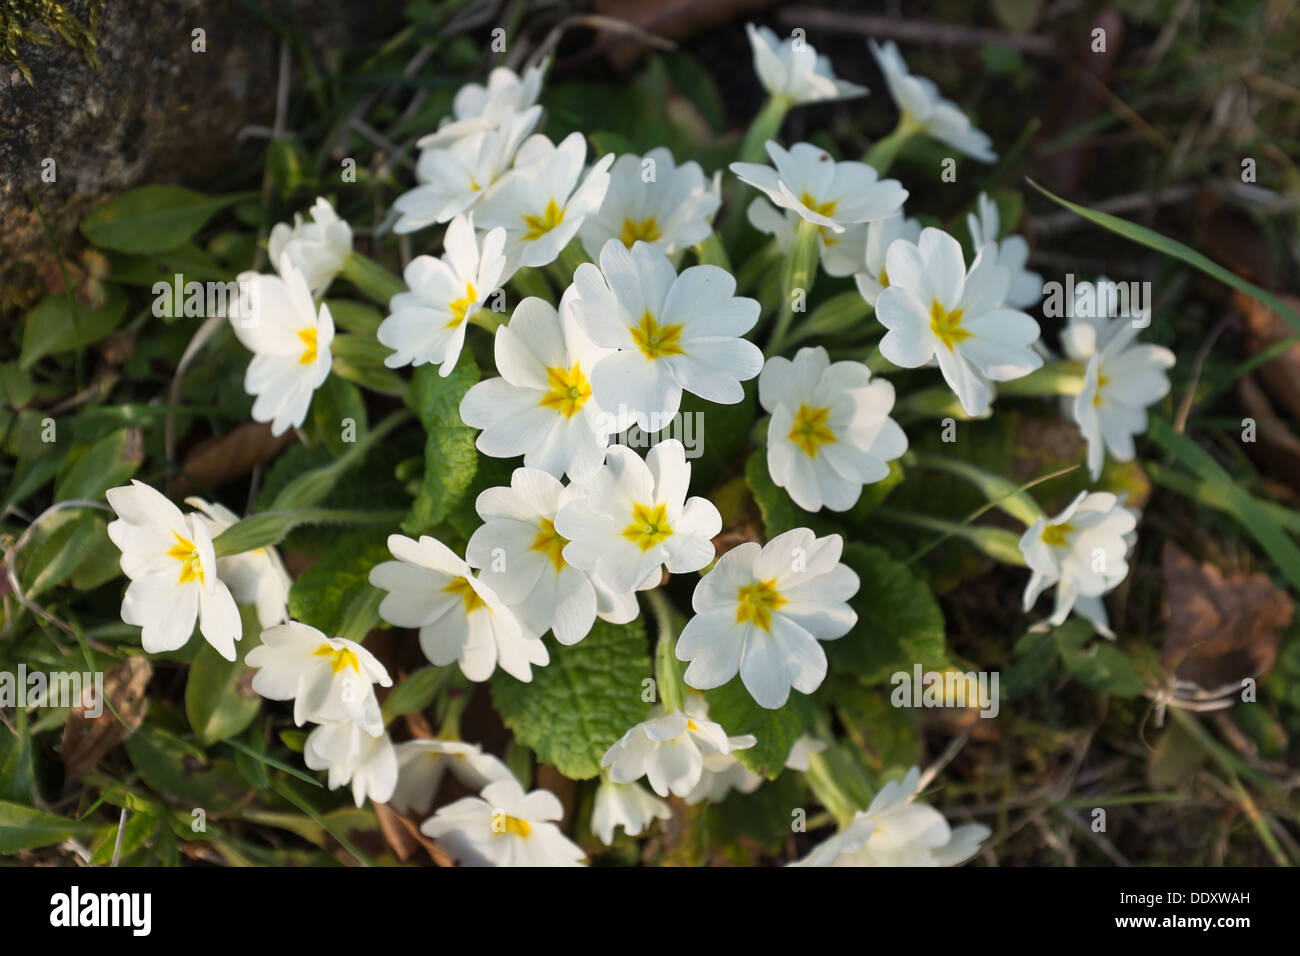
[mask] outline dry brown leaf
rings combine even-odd
[[[1280,641],[1280,631],[1290,625],[1294,608],[1289,598],[1264,573],[1225,573],[1209,563],[1198,562],[1171,541],[1166,541],[1161,555],[1168,620],[1162,662],[1180,679],[1193,681],[1208,692],[1247,678],[1261,678],[1273,666]]]
[[[1253,374],[1239,378],[1237,390],[1243,412],[1256,421],[1256,441],[1243,443],[1247,453],[1259,464],[1289,484],[1294,493],[1300,494],[1300,439],[1280,419],[1268,397],[1258,383]]]
[[[390,847],[402,862],[407,862],[422,848],[437,865],[447,867],[455,865],[450,855],[421,832],[417,823],[401,814],[386,804],[375,804],[374,807],[382,835]]]
[[[254,466],[266,464],[297,438],[291,430],[278,437],[272,435],[269,424],[248,422],[240,425],[223,435],[203,441],[194,447],[186,457],[182,465],[182,474],[177,477],[174,489],[179,498],[198,490],[214,489],[251,472]]]
[[[1260,366],[1255,374],[1272,397],[1294,421],[1300,422],[1300,347],[1293,346],[1277,357]],[[1246,347],[1254,355],[1294,335],[1295,331],[1288,323],[1270,309],[1243,293],[1235,293],[1233,303],[1246,319]],[[1278,297],[1295,311],[1300,312],[1300,298],[1283,294]]]
[[[65,725],[60,750],[69,777],[80,777],[92,770],[106,752],[124,741],[140,727],[148,710],[148,699],[144,692],[153,672],[152,664],[144,656],[133,656],[112,668],[104,675],[104,701],[99,717],[86,716],[84,705],[72,707]],[[115,709],[121,720],[115,716],[109,705]]]

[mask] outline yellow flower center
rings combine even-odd
[[[464,602],[466,614],[471,614],[475,611],[486,606],[484,601],[472,586],[468,578],[458,577],[443,588],[445,592],[460,596]]]
[[[1067,536],[1075,529],[1067,522],[1048,525],[1043,529],[1042,540],[1048,545],[1054,547],[1064,547],[1067,543]]]
[[[569,541],[556,531],[553,521],[543,517],[539,523],[540,529],[530,549],[540,552],[548,558],[557,572],[561,571],[565,565],[562,553],[564,548]]]
[[[679,324],[659,325],[648,310],[643,315],[638,325],[629,328],[633,340],[647,358],[652,359],[685,354],[680,344],[680,338],[683,326]]]
[[[548,201],[542,216],[522,216],[527,229],[523,237],[525,241],[537,240],[564,221],[564,211],[551,197]]]
[[[964,310],[958,309],[948,312],[937,301],[933,301],[930,312],[931,320],[931,329],[934,334],[950,352],[957,344],[970,337],[970,333],[961,327],[961,322]]]
[[[661,235],[656,218],[652,216],[638,222],[625,217],[620,238],[626,247],[631,248],[634,243],[639,240],[649,242],[653,242],[659,239]]]
[[[452,319],[446,323],[445,328],[455,328],[463,323],[470,309],[477,300],[477,293],[472,283],[467,283],[465,293],[462,298],[451,301],[448,306]]]
[[[315,363],[318,354],[317,337],[317,331],[315,327],[300,330],[296,333],[304,345],[304,350],[299,360],[299,364],[308,365]]]
[[[695,722],[691,719],[688,718],[686,726],[686,731],[698,731],[699,729]]]
[[[801,404],[787,438],[797,446],[803,449],[810,458],[815,457],[820,446],[836,442],[835,433],[827,424],[831,408],[812,408]]]
[[[576,361],[570,370],[557,367],[547,368],[548,390],[540,401],[540,405],[557,411],[567,418],[572,418],[584,405],[592,394],[592,388]]]
[[[836,208],[836,201],[833,200],[820,203],[809,193],[805,191],[801,195],[799,200],[802,205],[811,211],[819,215],[829,217],[833,215]]]
[[[882,266],[878,279],[880,285],[884,288],[888,288],[890,284],[889,281],[886,269]]]
[[[198,580],[201,585],[205,584],[204,573],[197,547],[193,542],[173,531],[177,543],[167,552],[167,556],[179,561],[182,565],[178,583],[183,584]]]
[[[1100,406],[1103,400],[1102,395],[1102,389],[1108,384],[1110,380],[1107,376],[1099,374],[1096,392],[1094,393],[1093,406]]]
[[[673,534],[673,530],[666,520],[666,507],[662,504],[651,507],[637,503],[633,508],[633,521],[621,532],[622,536],[636,544],[642,551],[646,551]]]
[[[737,623],[751,623],[765,631],[770,631],[772,612],[788,602],[775,588],[775,580],[754,582],[738,589]]]
[[[530,835],[532,827],[529,822],[521,818],[504,815],[497,826],[493,828],[498,835],[513,834],[526,839]]]
[[[331,661],[333,672],[338,673],[349,668],[356,672],[360,672],[359,660],[354,652],[346,647],[335,649],[328,643],[323,643],[313,652],[313,656],[329,658]]]

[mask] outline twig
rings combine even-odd
[[[1052,38],[962,25],[916,20],[902,20],[889,17],[848,13],[804,7],[782,9],[778,18],[787,26],[949,46],[981,46],[992,44],[1011,46],[1029,55],[1047,58],[1059,58],[1060,50]]]

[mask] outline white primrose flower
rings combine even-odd
[[[219,577],[211,536],[201,515],[185,515],[159,491],[135,479],[130,485],[109,489],[105,496],[118,517],[107,525],[108,537],[121,550],[120,568],[130,581],[123,598],[120,615],[125,623],[142,627],[141,640],[145,652],[158,653],[181,648],[190,639],[197,619],[201,635],[228,661],[236,660],[235,643],[242,638],[242,624],[236,603],[227,585]]]
[[[895,179],[879,180],[876,170],[865,163],[853,161],[836,162],[826,151],[810,143],[796,143],[787,151],[774,141],[768,141],[765,146],[774,165],[739,162],[730,164],[730,170],[743,181],[759,189],[780,208],[793,210],[800,218],[836,233],[843,233],[850,225],[884,219],[899,214],[909,192]]]
[[[889,247],[896,239],[904,239],[915,244],[919,239],[922,228],[920,221],[900,215],[869,223],[866,229],[864,257],[866,267],[863,271],[861,259],[855,266],[854,279],[858,290],[866,302],[874,307],[881,291],[890,285],[886,265],[886,255]]]
[[[287,255],[290,261],[302,273],[313,296],[320,297],[332,281],[343,269],[352,252],[352,230],[347,222],[339,218],[331,205],[326,199],[318,197],[310,212],[313,221],[304,223],[301,214],[295,214],[293,227],[284,222],[274,225],[268,237],[268,252],[271,263],[278,269],[283,255]]]
[[[252,314],[248,316],[231,315],[230,322],[239,341],[254,354],[245,373],[244,387],[247,393],[256,397],[251,411],[254,421],[271,423],[272,435],[281,435],[291,426],[299,426],[305,420],[313,393],[329,377],[334,326],[328,307],[322,302],[317,312],[304,275],[291,261],[287,252],[282,252],[278,265],[279,275],[242,273],[238,281],[252,284]]]
[[[578,322],[597,345],[619,350],[596,363],[590,379],[595,399],[606,412],[630,412],[643,432],[654,433],[666,427],[679,410],[683,389],[718,404],[738,404],[745,397],[742,382],[755,377],[762,368],[762,351],[741,337],[756,324],[761,308],[756,300],[734,296],[735,280],[727,271],[713,265],[695,265],[678,274],[665,254],[645,242],[636,242],[630,251],[618,240],[609,240],[599,252],[599,267],[591,263],[580,264],[573,277],[578,296],[572,305]]]
[[[704,769],[699,783],[683,800],[690,806],[701,802],[720,803],[734,790],[746,795],[753,792],[763,783],[763,777],[749,770],[736,756],[734,750],[730,755],[708,754],[704,755]],[[826,749],[827,743],[805,736],[797,739],[785,764],[785,768],[806,772],[809,768],[809,756]]]
[[[846,829],[822,843],[807,857],[789,865],[820,867],[884,867],[956,866],[977,854],[981,844],[992,832],[982,824],[969,824],[952,828],[940,812],[928,805],[914,802],[920,774],[919,768],[912,768],[902,782],[890,781],[884,785],[866,811],[859,811]]]
[[[890,285],[881,292],[876,303],[876,315],[887,331],[879,346],[881,354],[896,366],[915,369],[935,359],[944,377],[968,415],[982,415],[993,399],[991,382],[1020,378],[1043,365],[1042,357],[1030,347],[1039,337],[1039,324],[1027,314],[1004,306],[1010,275],[997,264],[991,249],[980,250],[967,273],[959,242],[940,229],[925,228],[916,244],[902,239],[891,244],[885,258]]]
[[[506,262],[502,253],[505,243],[505,231],[498,228],[483,234],[481,245],[475,232],[472,216],[456,216],[448,226],[444,239],[444,255],[440,258],[424,255],[413,258],[404,271],[405,282],[411,291],[399,293],[390,300],[390,315],[378,326],[377,337],[380,342],[395,352],[383,361],[390,368],[428,363],[439,364],[439,375],[446,378],[455,367],[464,343],[468,322],[505,279]]]
[[[217,559],[217,575],[228,587],[237,603],[254,605],[260,625],[264,628],[286,621],[288,617],[288,595],[292,581],[277,550],[268,546],[250,551]],[[203,516],[196,515],[207,527],[210,537],[214,538],[240,520],[236,514],[219,503],[210,503],[196,496],[185,498],[185,503],[197,509]]]
[[[1132,461],[1135,457],[1134,437],[1145,432],[1148,424],[1146,408],[1168,395],[1170,384],[1166,373],[1175,363],[1174,353],[1161,346],[1135,343],[1136,336],[1149,322],[1149,315],[1113,318],[1104,313],[1096,317],[1073,317],[1061,336],[1063,348],[1070,359],[1087,362],[1083,390],[1070,402],[1070,410],[1087,442],[1087,461],[1093,481],[1100,477],[1107,449],[1117,461]]]
[[[706,754],[729,754],[734,749],[745,749],[757,743],[753,735],[729,737],[718,723],[678,710],[653,717],[633,727],[604,754],[601,765],[610,769],[610,779],[616,783],[630,783],[644,776],[657,794],[665,798],[670,792],[680,797],[686,797],[700,783]]]
[[[842,233],[836,233],[825,227],[818,227],[817,239],[822,268],[831,276],[845,276],[861,270],[866,251],[868,229],[879,223],[849,225]],[[759,231],[773,236],[781,254],[788,254],[795,242],[797,227],[800,220],[798,213],[789,209],[779,210],[761,196],[753,199],[747,209],[747,218],[751,225]],[[897,217],[893,218],[877,222],[893,222]]]
[[[588,480],[602,464],[610,434],[626,429],[629,417],[608,415],[594,398],[591,377],[597,363],[613,351],[594,345],[575,319],[573,305],[576,295],[572,287],[562,296],[559,311],[541,298],[529,297],[519,302],[508,325],[497,328],[493,347],[499,376],[473,384],[462,400],[459,411],[465,424],[482,430],[475,443],[480,452],[502,459],[524,455],[524,465],[579,482]]]
[[[983,191],[977,198],[977,213],[968,214],[967,221],[974,248],[978,251],[990,244],[994,245],[996,263],[1009,272],[1011,278],[1006,298],[1006,303],[1017,309],[1027,309],[1037,304],[1043,298],[1043,279],[1041,275],[1025,268],[1029,255],[1028,242],[1021,235],[1011,235],[999,241],[1000,219],[996,203]]]
[[[541,867],[581,865],[587,854],[566,837],[555,822],[563,818],[563,806],[551,791],[538,789],[526,794],[515,779],[504,779],[489,783],[478,797],[466,797],[442,807],[420,827],[422,832],[440,844],[462,866],[510,866]]]
[[[1055,584],[1057,589],[1054,611],[1049,619],[1053,625],[1061,625],[1072,610],[1091,621],[1097,631],[1113,638],[1102,596],[1120,583],[1128,574],[1127,556],[1136,539],[1136,512],[1124,506],[1124,499],[1111,493],[1082,491],[1062,513],[1053,518],[1041,517],[1024,532],[1018,544],[1032,573],[1024,593],[1024,609],[1031,609],[1045,589]]]
[[[368,796],[374,803],[386,803],[392,796],[397,780],[397,765],[394,747],[387,733],[382,730],[374,735],[357,722],[344,720],[320,724],[308,735],[303,752],[305,764],[312,770],[328,770],[328,788],[333,790],[350,783],[355,805],[361,807]]]
[[[369,573],[369,583],[387,592],[378,609],[382,619],[398,627],[418,628],[421,648],[430,662],[441,667],[457,661],[466,678],[476,682],[486,681],[498,665],[521,682],[532,681],[531,665],[546,665],[550,658],[540,637],[525,632],[507,606],[486,583],[475,577],[467,564],[442,543],[426,535],[417,541],[397,534],[388,536],[388,546],[396,561],[379,563]]]
[[[712,231],[712,219],[720,204],[720,179],[709,182],[698,163],[690,161],[677,166],[670,150],[658,146],[643,157],[633,154],[620,155],[611,167],[609,188],[599,209],[585,219],[578,234],[587,251],[600,250],[610,239],[617,239],[630,249],[636,241],[645,241],[671,256],[707,238]]]
[[[791,37],[779,38],[771,29],[747,24],[746,29],[752,51],[754,69],[769,96],[783,99],[795,105],[861,97],[869,92],[866,87],[835,78],[830,62],[803,39]]]
[[[622,827],[629,836],[636,836],[643,832],[657,819],[666,820],[671,818],[672,810],[666,802],[653,795],[638,783],[616,783],[608,779],[602,779],[596,794],[592,811],[591,830],[606,845],[612,844],[615,828]]]
[[[446,146],[424,149],[417,160],[416,171],[417,186],[398,197],[392,207],[399,217],[392,228],[399,234],[410,233],[436,223],[446,222],[478,205],[498,183],[504,179],[527,137],[532,133],[541,116],[541,108],[535,106],[517,113],[506,106],[498,126],[465,136]]]
[[[968,118],[955,104],[941,96],[936,85],[927,78],[911,75],[895,43],[888,40],[883,46],[872,41],[871,48],[895,103],[903,115],[904,122],[919,128],[932,137],[981,162],[992,163],[997,159],[988,136],[973,126]]]
[[[851,360],[831,363],[824,347],[802,347],[792,361],[778,356],[768,360],[759,379],[759,401],[772,416],[767,431],[767,465],[774,484],[785,489],[800,507],[813,513],[824,507],[845,512],[858,501],[863,485],[881,481],[891,472],[888,462],[901,456],[908,448],[907,436],[889,414],[896,398],[891,382],[872,379],[868,366]]]
[[[588,634],[598,613],[598,594],[589,574],[567,564],[562,553],[569,541],[556,531],[556,515],[568,502],[580,499],[584,490],[581,486],[563,486],[559,480],[546,472],[525,467],[514,470],[509,487],[486,488],[476,499],[476,508],[483,523],[471,536],[465,555],[468,565],[480,569],[479,577],[507,604],[525,632],[541,636],[552,629],[559,643],[572,646]]]
[[[721,515],[712,503],[703,497],[686,498],[691,470],[681,441],[670,438],[652,447],[644,461],[627,446],[610,446],[605,463],[588,485],[586,497],[566,502],[555,515],[555,530],[568,541],[562,552],[563,559],[576,568],[594,573],[607,587],[619,593],[650,588],[659,582],[664,564],[674,574],[696,571],[711,563],[716,552],[712,540],[721,530]]]
[[[811,531],[800,527],[777,536],[764,546],[748,541],[726,552],[696,586],[691,604],[696,613],[684,627],[676,647],[677,659],[690,662],[684,676],[686,684],[701,691],[721,686],[739,674],[745,687],[759,705],[773,710],[786,704],[791,688],[811,695],[825,678],[828,663],[819,641],[837,639],[850,632],[858,617],[847,602],[859,589],[858,575],[839,561],[844,541],[836,533],[820,539]]]
[[[496,128],[501,125],[508,112],[521,113],[536,105],[541,90],[546,64],[527,69],[522,77],[506,67],[497,67],[490,72],[486,86],[475,82],[468,83],[458,90],[452,102],[452,115],[444,118],[437,131],[420,138],[416,144],[421,150],[446,147],[469,136]]]
[[[448,770],[465,786],[476,791],[497,780],[513,779],[513,775],[507,766],[493,754],[483,752],[479,745],[452,740],[432,739],[417,739],[395,745],[398,775],[397,783],[388,804],[400,813],[415,812],[423,814],[428,812]]]
[[[503,227],[507,234],[507,256],[511,271],[519,266],[538,267],[552,262],[578,233],[586,217],[596,213],[605,198],[610,182],[609,170],[615,159],[613,153],[602,156],[583,177],[583,167],[587,146],[583,134],[574,131],[557,146],[543,135],[533,135],[519,148],[514,168],[483,198],[478,208],[482,228]]]
[[[382,733],[384,726],[373,684],[389,687],[392,681],[383,665],[362,645],[344,638],[330,638],[314,627],[292,621],[265,629],[261,636],[262,643],[247,653],[247,665],[258,669],[252,680],[253,689],[263,697],[273,700],[294,700],[294,720],[299,727],[306,722],[327,723],[350,721],[358,724],[370,735]]]

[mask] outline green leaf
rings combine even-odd
[[[674,84],[691,104],[698,110],[713,132],[720,132],[725,124],[725,110],[722,98],[709,70],[694,57],[680,49],[669,53],[661,55],[669,76]]]
[[[704,493],[720,482],[743,457],[756,416],[755,379],[746,386],[744,400],[734,405],[720,405],[706,401],[691,393],[683,393],[679,419],[683,427],[682,434],[673,436],[681,439],[690,458],[692,486]]]
[[[1009,700],[1019,699],[1050,680],[1056,669],[1057,649],[1050,631],[1030,631],[1020,637],[1014,648],[1015,659],[1002,677],[1001,689]]]
[[[0,854],[13,854],[19,851],[57,844],[69,839],[88,836],[94,833],[99,824],[91,822],[79,822],[7,801],[0,801]]]
[[[457,368],[447,377],[440,376],[434,365],[422,365],[416,371],[406,398],[408,406],[417,414],[426,433],[424,474],[421,486],[409,516],[402,524],[403,530],[412,535],[426,533],[446,518],[463,500],[475,477],[478,455],[475,446],[476,431],[461,421],[458,408],[464,395],[479,378],[478,366],[463,355]]]
[[[256,196],[256,192],[211,196],[178,186],[154,185],[134,189],[114,197],[96,207],[81,222],[81,233],[93,244],[102,248],[126,253],[147,254],[173,249],[192,237],[215,213],[233,203]]]
[[[147,722],[126,740],[124,746],[133,765],[146,785],[153,791],[186,808],[202,809],[210,815],[231,810],[243,800],[249,788],[232,761],[222,758],[211,759],[200,749],[158,726]]]
[[[707,692],[709,719],[718,723],[729,736],[752,734],[758,739],[753,747],[735,751],[735,756],[752,772],[774,779],[781,773],[795,741],[809,729],[813,721],[813,708],[810,698],[793,690],[787,703],[779,709],[771,710],[757,704],[738,676],[721,687]]]
[[[34,779],[34,766],[31,734],[25,709],[20,707],[14,710],[14,733],[8,727],[0,731],[0,800],[30,801],[33,793]]]
[[[83,559],[77,566],[69,580],[72,586],[78,590],[92,590],[120,575],[120,551],[107,535],[107,521],[98,514],[89,514],[88,519],[94,530],[89,534],[83,555]]]
[[[498,669],[491,681],[492,701],[518,742],[534,750],[539,760],[553,765],[565,776],[578,781],[598,776],[602,756],[626,731],[647,717],[648,704],[643,700],[643,681],[652,676],[643,624],[640,619],[621,626],[597,620],[589,634],[579,643],[568,648],[548,640],[551,657],[549,665],[533,669],[532,683],[523,683]]]
[[[351,300],[341,299],[327,299],[324,304],[328,307],[336,327],[347,332],[374,336],[383,320],[383,314],[373,306]]]
[[[393,351],[368,334],[338,334],[331,344],[332,370],[335,374],[375,392],[395,396],[404,396],[408,385],[394,370],[384,365],[386,359]],[[421,367],[431,369],[432,365]]]
[[[368,419],[364,397],[356,385],[338,376],[330,376],[314,394],[310,411],[310,430],[313,436],[326,446],[334,457],[338,458],[360,439],[368,429]]]
[[[1256,299],[1270,308],[1296,329],[1300,331],[1300,316],[1277,296],[1242,278],[1190,247],[1147,228],[1106,213],[1094,211],[1057,196],[1028,177],[1029,184],[1053,201],[1092,222],[1123,237],[1186,263],[1217,280]]]
[[[116,286],[107,286],[106,298],[102,305],[94,307],[77,303],[65,294],[49,295],[30,311],[25,320],[21,353],[19,363],[21,369],[29,369],[39,360],[47,355],[75,351],[100,340],[113,331],[125,315],[128,300],[122,289]]]
[[[911,672],[915,664],[920,663],[926,671],[941,671],[949,665],[945,649],[943,615],[927,584],[882,549],[853,542],[845,547],[842,561],[857,573],[860,583],[859,592],[850,602],[859,618],[852,630],[842,638],[824,643],[831,670],[851,672],[867,683],[882,683],[897,671]]]
[[[382,709],[385,725],[400,716],[421,711],[429,706],[451,672],[450,668],[429,665],[418,669],[410,674],[395,686],[383,701]]]
[[[386,531],[366,530],[350,534],[343,539],[323,557],[302,572],[292,584],[289,595],[289,610],[293,619],[317,628],[328,636],[337,635],[352,604],[369,589],[368,574],[377,563],[391,559],[386,543]],[[370,624],[371,629],[380,624],[377,613]]]
[[[1058,652],[1066,670],[1074,680],[1090,688],[1121,697],[1141,697],[1146,685],[1139,674],[1134,660],[1109,641],[1101,639],[1084,648],[1094,632],[1091,623],[1080,619],[1071,619],[1053,631]]]
[[[231,278],[230,270],[223,268],[211,254],[192,242],[186,242],[174,248],[150,255],[130,255],[112,252],[108,256],[110,267],[109,274],[115,282],[152,288],[157,282],[166,282],[173,290],[169,295],[173,303],[173,314],[184,314],[176,311],[177,305],[174,293],[175,278],[178,273],[183,284],[189,281],[221,281]],[[179,301],[183,308],[183,295]]]
[[[246,729],[260,710],[261,698],[249,688],[243,687],[247,667],[244,662],[248,652],[260,644],[260,627],[254,607],[245,606],[240,608],[244,636],[236,645],[236,662],[227,661],[205,640],[199,648],[189,669],[185,693],[185,706],[188,719],[200,743],[205,746],[237,735]]]
[[[126,483],[135,473],[144,457],[138,433],[133,434],[132,429],[120,429],[95,442],[74,459],[70,454],[71,466],[56,480],[55,501],[77,499],[99,500],[107,490]]]
[[[94,518],[98,517],[86,511],[66,510],[50,515],[42,524],[39,539],[24,550],[23,576],[31,578],[24,586],[25,595],[32,600],[71,577],[87,558],[97,534],[106,533],[102,518],[97,528]],[[119,570],[115,550],[115,555],[109,566],[114,573]]]
[[[820,535],[838,530],[834,525],[822,518],[802,510],[793,502],[785,491],[775,485],[768,472],[765,449],[759,448],[750,454],[745,467],[746,481],[762,516],[768,539],[797,527],[807,527]]]

